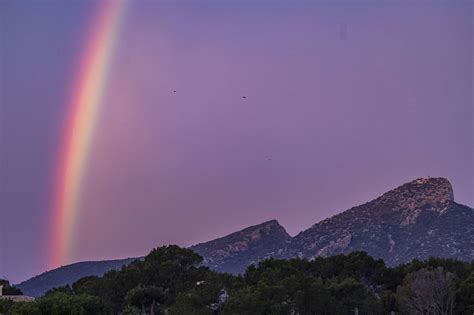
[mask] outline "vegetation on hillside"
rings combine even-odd
[[[6,314],[166,314],[354,314],[355,310],[362,314],[388,314],[392,312],[407,314],[474,314],[474,262],[466,263],[449,259],[431,259],[427,261],[416,261],[393,268],[387,268],[382,260],[376,260],[362,252],[354,252],[348,255],[339,255],[326,258],[318,257],[311,261],[300,259],[263,261],[257,266],[250,266],[241,277],[212,271],[202,265],[202,257],[191,250],[172,246],[165,246],[153,250],[142,260],[137,260],[118,271],[110,271],[102,277],[85,277],[69,286],[54,289],[32,303],[14,303],[0,299],[0,312]]]

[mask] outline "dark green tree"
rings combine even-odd
[[[474,314],[474,272],[472,272],[470,276],[463,281],[461,283],[457,291],[456,296],[457,305],[456,307],[457,313],[462,314],[470,314],[468,315]]]
[[[8,280],[2,279],[0,279],[0,286],[3,286],[2,293],[4,295],[21,295],[23,294],[21,290],[11,285]]]
[[[223,289],[233,287],[237,287],[237,278],[228,274],[221,274],[214,272],[208,272],[204,278],[196,283],[187,291],[179,293],[174,304],[171,309],[171,314],[210,314],[214,313],[224,305],[224,302],[221,306],[219,298]]]
[[[9,310],[13,305],[14,302],[10,300],[4,299],[0,299],[0,314],[7,314]]]
[[[160,304],[166,300],[166,294],[163,288],[154,286],[143,286],[139,285],[128,292],[125,297],[125,300],[128,305],[141,307],[140,308],[143,314],[145,314],[147,310],[150,310],[150,314],[154,315],[156,310]]]
[[[42,315],[44,314],[39,307],[38,303],[34,302],[16,302],[18,303],[13,303],[6,314],[11,315]],[[45,314],[54,314],[50,312],[46,313]]]

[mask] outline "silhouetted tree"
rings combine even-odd
[[[162,287],[150,286],[142,286],[140,285],[132,289],[126,294],[125,299],[126,303],[133,306],[139,306],[141,309],[143,314],[145,314],[147,309],[149,309],[151,315],[155,315],[155,307],[162,303],[166,300],[165,292]]]
[[[21,295],[23,294],[21,290],[11,285],[9,281],[4,279],[0,279],[0,286],[4,286],[3,287],[2,291],[3,295]]]

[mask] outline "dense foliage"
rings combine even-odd
[[[19,289],[11,285],[8,280],[0,279],[0,286],[2,286],[2,294],[5,295],[22,295],[22,291]]]
[[[137,260],[118,271],[110,271],[102,277],[85,277],[69,286],[52,290],[34,302],[24,303],[15,303],[0,300],[0,312],[8,314],[201,314],[353,314],[356,310],[361,314],[388,314],[392,312],[407,314],[474,314],[474,262],[468,263],[447,259],[431,259],[427,261],[416,261],[393,268],[386,267],[383,261],[374,259],[363,252],[354,252],[348,255],[339,255],[326,258],[318,257],[311,261],[300,259],[263,261],[257,266],[250,266],[242,277],[212,271],[202,265],[202,257],[188,249],[182,249],[176,246],[165,246],[153,250],[142,260]]]

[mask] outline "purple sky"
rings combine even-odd
[[[456,201],[474,206],[473,125],[472,2],[364,2],[242,1],[218,1],[137,1],[128,8],[119,40],[86,175],[74,251],[74,261],[125,257],[145,254],[155,246],[171,243],[190,246],[275,217],[293,235],[325,218],[372,199],[394,187],[421,176],[446,176],[454,186]],[[94,9],[94,1],[24,1],[2,0],[0,6],[0,276],[16,282],[46,270],[45,243],[53,179],[63,118],[68,102],[68,91],[77,69],[73,69],[82,48],[80,39]]]

